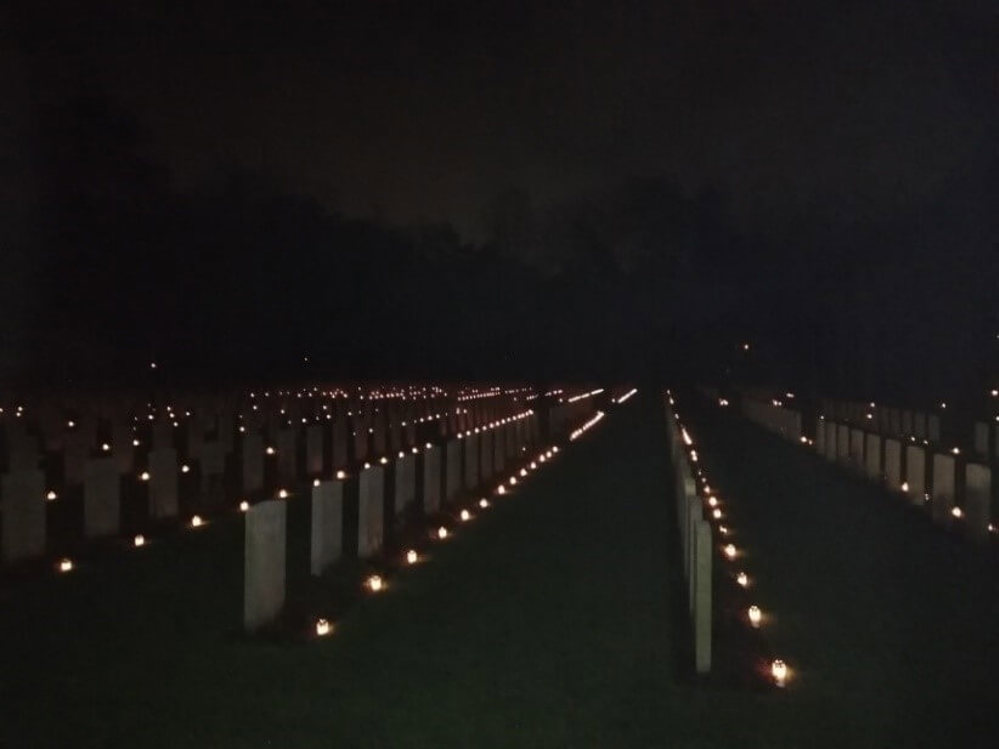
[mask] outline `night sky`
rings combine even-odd
[[[274,359],[313,345],[322,361],[338,359],[326,323],[351,329],[338,348],[377,373],[401,373],[419,350],[439,363],[457,349],[455,374],[486,375],[513,354],[573,372],[599,361],[666,370],[671,345],[713,368],[724,368],[737,342],[752,337],[769,374],[843,389],[879,389],[921,369],[934,387],[957,387],[985,377],[995,360],[999,250],[999,16],[995,2],[848,2],[816,10],[792,2],[580,2],[568,3],[278,3],[254,12],[221,3],[16,3],[2,25],[1,193],[12,272],[4,278],[6,369],[18,373],[51,367],[52,351],[70,338],[113,352],[117,367],[160,351],[215,350],[244,306],[256,324],[278,308],[271,332],[286,342]],[[282,263],[310,266],[355,289],[331,309],[323,302],[291,314],[287,300],[308,298],[314,273],[281,279],[284,295],[270,307],[262,285]],[[423,342],[394,362],[364,343],[386,325],[408,325]],[[396,251],[439,286],[433,315],[412,317],[400,299],[421,303],[413,285],[431,281],[391,267]],[[284,252],[256,276],[232,280],[233,265],[261,266],[262,230],[246,224],[272,210],[270,239]],[[162,299],[147,326],[131,325],[109,345],[91,333]],[[454,330],[441,321],[479,301],[487,308],[483,333],[467,320]],[[205,335],[194,318],[179,325],[177,309],[194,294],[204,301]],[[427,339],[480,337],[475,348],[425,345]],[[566,341],[575,321],[566,308],[577,311],[592,333]],[[103,299],[103,313],[76,314],[91,293]],[[232,362],[254,358],[247,338],[231,350]],[[141,294],[118,291],[138,276],[147,278]],[[924,367],[925,358],[961,361],[959,366]],[[502,278],[517,284],[520,296],[496,289]],[[213,283],[189,279],[203,263]],[[524,327],[548,329],[523,339]]]

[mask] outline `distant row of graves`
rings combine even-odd
[[[811,413],[797,407],[791,394],[766,399],[746,396],[741,398],[741,410],[745,416],[792,441],[810,446],[829,461],[907,498],[913,505],[927,510],[934,522],[980,541],[986,540],[996,532],[995,508],[999,507],[993,473],[999,462],[999,421],[979,417],[947,418],[947,404],[942,402],[932,411],[892,407],[869,402],[821,399]],[[725,400],[712,390],[709,396]]]
[[[252,631],[274,619],[283,600],[286,501],[306,495],[311,503],[311,573],[320,575],[345,554],[367,559],[381,553],[387,533],[412,511],[431,516],[444,505],[472,495],[529,456],[547,440],[565,437],[591,414],[602,390],[570,392],[522,387],[464,387],[408,386],[244,391],[210,396],[178,394],[172,397],[75,399],[4,405],[0,421],[0,555],[7,570],[42,568],[70,571],[77,555],[104,544],[142,545],[151,534],[161,536],[209,523],[215,516],[245,513],[245,627]],[[352,506],[351,522],[345,524],[347,504]]]

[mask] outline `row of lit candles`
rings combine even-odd
[[[511,491],[507,487],[515,487],[544,464],[550,462],[559,452],[559,447],[555,445],[540,453],[528,464],[496,485],[493,491],[496,495],[505,496]],[[388,583],[383,575],[373,574],[363,579],[362,586],[368,593],[380,593],[388,589]],[[334,625],[326,618],[318,618],[313,625],[316,637],[324,637],[333,633]],[[440,542],[451,538],[452,532],[446,525],[439,525],[430,532],[431,539]],[[408,548],[403,555],[405,566],[414,566],[422,560],[419,553],[415,548]],[[457,515],[459,523],[468,523],[475,517],[469,509],[463,507]],[[491,507],[490,501],[484,496],[477,501],[477,507],[483,511]]]
[[[698,480],[703,485],[698,493],[703,492],[703,501],[706,505],[711,521],[717,528],[719,534],[726,540],[731,534],[731,528],[722,522],[725,518],[718,498],[712,490],[705,471],[694,448],[694,440],[676,415],[677,425]],[[770,664],[770,674],[777,687],[784,687],[791,676],[790,669],[782,659],[773,659]],[[752,628],[758,629],[765,619],[759,605],[753,604],[746,609],[746,618]],[[723,558],[730,563],[735,562],[743,553],[730,541],[721,546]],[[736,582],[741,588],[748,589],[751,584],[748,574],[740,568],[735,575]],[[667,395],[671,406],[675,405],[675,401],[668,390]],[[727,406],[727,402],[723,403],[719,402],[719,407]]]

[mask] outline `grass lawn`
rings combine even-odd
[[[754,595],[761,608],[774,614],[765,631],[773,649],[796,667],[796,678],[787,699],[810,722],[817,744],[833,746],[994,746],[999,739],[999,568],[994,549],[977,547],[930,524],[928,515],[860,478],[853,478],[807,449],[787,443],[730,412],[703,404],[683,410],[713,485],[726,505],[729,522],[738,532],[736,543],[749,551],[744,564],[759,580]]]
[[[242,529],[239,516],[83,567],[70,575],[8,583],[0,595],[0,747],[96,746],[165,747],[571,747],[895,746],[953,734],[967,719],[992,719],[966,702],[993,684],[995,654],[978,650],[997,602],[994,568],[890,504],[759,431],[706,414],[694,423],[704,456],[730,504],[734,523],[750,544],[752,570],[760,575],[761,605],[778,613],[770,639],[801,673],[785,692],[770,693],[695,684],[683,676],[690,656],[679,579],[661,408],[652,395],[638,396],[448,542],[432,548],[427,561],[390,579],[388,590],[348,608],[331,639],[309,642],[268,642],[240,637]],[[290,595],[303,585],[304,503],[291,508]]]

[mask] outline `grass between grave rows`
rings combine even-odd
[[[993,549],[973,545],[933,525],[925,513],[860,478],[854,478],[805,449],[785,442],[731,413],[704,403],[683,409],[732,525],[740,530],[736,543],[748,553],[744,564],[756,581],[755,598],[770,618],[765,627],[771,644],[796,670],[785,699],[798,713],[802,731],[798,744],[860,747],[925,746],[994,746],[999,728],[999,569]]]
[[[745,742],[775,746],[814,744],[830,721],[817,703],[802,713],[802,699],[691,684],[680,677],[690,659],[682,598],[661,402],[638,396],[577,442],[450,540],[431,549],[425,562],[392,578],[386,593],[364,598],[343,614],[332,637],[312,642],[272,642],[238,635],[242,601],[242,525],[238,516],[64,576],[25,582],[3,592],[0,614],[0,745],[7,747],[89,746],[198,747],[408,747],[613,746],[728,747]],[[289,565],[301,568],[302,524],[290,517]]]

